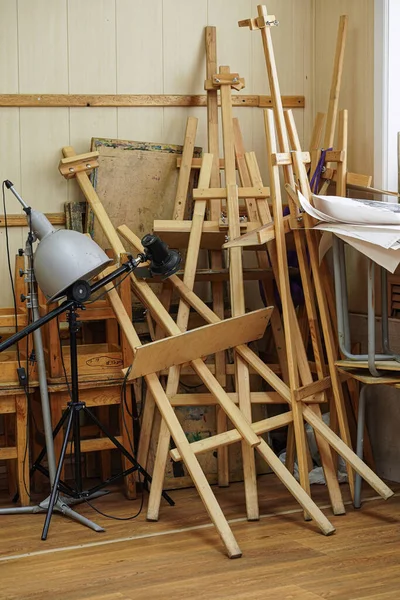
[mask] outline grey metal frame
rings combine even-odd
[[[351,349],[350,328],[349,323],[348,300],[344,243],[341,239],[334,235],[333,240],[333,257],[338,336],[340,351],[347,359],[357,361],[367,361],[369,370],[372,376],[379,378],[380,374],[376,366],[376,360],[391,360],[400,362],[400,356],[390,350],[389,339],[387,296],[387,271],[382,268],[381,282],[382,292],[382,316],[381,323],[383,354],[376,354],[375,349],[376,345],[375,338],[375,264],[372,260],[368,260],[368,354],[352,354]]]

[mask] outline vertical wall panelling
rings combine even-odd
[[[68,43],[69,65],[69,93],[92,93],[115,94],[117,77],[116,62],[116,0],[68,0]],[[117,108],[83,108],[70,110],[70,143],[78,153],[90,151],[90,141],[92,137],[103,137],[118,138]],[[81,196],[74,181],[69,184],[69,200],[76,200]]]
[[[240,93],[247,94],[258,93],[253,84],[252,61],[252,46],[251,35],[243,35],[243,31],[237,25],[238,21],[251,15],[251,0],[238,0],[228,7],[224,0],[208,0],[208,24],[217,27],[217,52],[218,66],[229,66],[232,72],[238,72],[245,80],[245,89]],[[244,109],[237,108],[233,110],[234,117],[239,118],[246,149],[253,150],[253,134],[252,115],[253,109]]]
[[[0,93],[18,93],[18,49],[17,4],[16,0],[0,0]],[[19,109],[15,108],[10,109],[0,108],[0,180],[9,179],[20,188],[20,176]],[[7,261],[5,228],[0,228],[0,279],[3,283],[0,299],[0,306],[12,306],[11,286],[6,283],[9,281]],[[12,265],[17,249],[22,245],[23,233],[21,229],[10,228],[9,233],[9,240]],[[12,195],[6,191],[6,205],[8,213],[20,213],[19,205]],[[3,204],[1,199],[0,213],[3,213]]]
[[[308,79],[311,75],[312,69],[312,56],[308,48],[312,45],[312,33],[311,24],[313,20],[313,0],[271,0],[267,3],[268,13],[275,16],[279,22],[278,26],[271,29],[275,55],[281,91],[282,95],[301,94],[306,95],[306,106],[310,101],[310,83]],[[246,28],[240,31],[241,36],[250,36],[252,47],[252,77],[254,93],[263,94],[269,94],[265,61],[262,44],[261,35],[258,31],[251,32]],[[267,181],[267,167],[265,137],[262,111],[253,111],[253,146],[258,156],[263,177]],[[299,133],[300,139],[303,144],[309,141],[310,115],[305,122],[304,111],[294,111],[296,123]],[[256,17],[258,0],[251,0],[251,16]]]
[[[327,0],[317,0],[315,9],[316,47],[315,56],[315,111],[327,112],[330,84],[334,58],[336,39],[340,14],[348,14],[349,19],[339,109],[346,108],[349,112],[349,148],[348,167],[350,171],[373,174],[373,143],[374,139],[373,102],[374,95],[373,90],[374,0],[338,0],[334,2]]]
[[[117,87],[117,93],[124,94],[163,94],[163,49],[162,45],[163,35],[162,25],[163,11],[162,1],[157,0],[116,0]],[[163,113],[164,108],[144,107],[133,109],[127,108],[118,108],[118,135],[120,139],[162,142]]]
[[[68,0],[68,40],[69,62],[69,90],[70,94],[79,93],[93,93],[116,94],[116,11],[115,0],[86,0],[82,2],[78,0]],[[96,136],[117,137],[117,109],[111,108],[96,108],[94,109],[72,109],[70,116],[70,142],[79,152],[88,151],[91,137]]]
[[[52,3],[45,0],[38,0],[33,3],[28,0],[18,0],[19,89],[20,93],[43,92],[64,93],[68,91],[67,26],[65,0],[56,0]],[[62,209],[67,193],[66,183],[59,175],[57,169],[57,150],[69,140],[68,121],[69,110],[62,108],[39,109],[23,108],[21,112],[21,187],[23,196],[37,209],[56,212]]]
[[[207,0],[163,0],[163,52],[164,94],[199,94],[204,93],[205,66],[204,28],[207,23]],[[195,144],[206,147],[206,111],[202,108],[192,108],[188,109],[176,108],[169,108],[164,110],[163,140],[172,143],[182,143],[187,116],[196,116],[199,120],[198,133]]]
[[[217,26],[219,65],[227,64],[246,79],[245,94],[267,94],[268,90],[260,34],[237,28],[237,21],[256,14],[257,0],[64,0],[0,0],[0,93],[65,93],[202,94],[205,75],[204,27],[208,24]],[[206,148],[206,108],[139,108],[86,108],[0,109],[0,176],[13,180],[31,205],[48,212],[62,211],[64,201],[80,198],[77,186],[62,179],[57,170],[61,146],[71,143],[78,152],[88,151],[92,136],[182,144],[187,116],[192,115],[199,119],[197,144]],[[309,50],[305,43],[312,20],[311,6],[316,0],[272,0],[267,3],[270,14],[276,14],[281,23],[273,34],[283,94],[309,94],[303,75],[309,67]],[[264,176],[266,175],[265,138],[261,110],[244,108],[233,111],[240,119],[247,149],[256,149]],[[14,228],[10,233],[12,254],[25,241],[25,232]],[[7,274],[4,247],[4,230],[0,227],[0,278]],[[295,111],[300,131],[308,127],[302,111]],[[0,294],[0,306],[11,303],[9,289]],[[14,198],[8,197],[9,211],[14,213],[20,210]]]

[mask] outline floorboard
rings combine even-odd
[[[0,600],[111,600],[186,599],[191,596],[197,600],[249,599],[276,600],[388,600],[400,597],[400,484],[394,484],[396,495],[386,502],[378,499],[372,490],[365,489],[363,509],[356,511],[351,507],[347,485],[342,486],[347,512],[345,516],[336,517],[331,514],[326,487],[312,486],[313,497],[338,529],[333,536],[324,537],[312,523],[304,522],[302,512],[273,474],[259,477],[260,522],[246,522],[243,484],[233,484],[228,488],[214,489],[243,552],[242,559],[229,560],[224,553],[224,549],[194,489],[171,491],[177,506],[171,508],[163,502],[159,523],[147,522],[145,507],[138,518],[128,521],[109,520],[98,514],[86,504],[77,508],[81,513],[105,527],[107,532],[97,534],[59,515],[53,517],[47,542],[40,541],[44,515],[1,515],[0,564]],[[136,514],[141,500],[127,501],[118,490],[94,502],[100,510],[119,517]],[[0,506],[7,506],[7,499],[4,495],[0,497]]]

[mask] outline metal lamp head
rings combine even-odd
[[[161,240],[158,236],[152,234],[148,234],[143,237],[141,241],[145,251],[145,258],[150,261],[149,269],[152,276],[160,276],[164,279],[169,277],[178,271],[181,261],[181,256],[179,252],[175,250],[171,250],[166,243]]]
[[[34,270],[37,281],[48,302],[56,300],[65,295],[67,289],[77,281],[82,280],[88,281],[104,269],[112,261],[105,253],[91,238],[73,230],[55,230],[46,217],[38,211],[31,210],[31,224],[33,232],[40,241],[34,255]]]

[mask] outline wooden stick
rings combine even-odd
[[[153,474],[153,478],[148,505],[147,516],[148,520],[158,520],[162,491],[170,440],[169,430],[166,424],[162,422],[160,428]],[[199,204],[203,210],[199,212],[196,202],[186,259],[184,275],[184,281],[189,289],[193,289],[200,245],[201,234],[205,211],[206,203],[203,199]],[[168,397],[174,396],[178,392],[180,373],[180,366],[173,366],[169,371],[166,389]],[[211,154],[204,155],[198,183],[205,187],[209,186],[213,158]],[[177,326],[180,330],[185,331],[188,325],[190,306],[181,300],[178,307]],[[175,210],[175,218],[183,218],[183,211]],[[193,156],[188,156],[190,163]]]
[[[282,102],[270,29],[268,26],[261,28],[262,40],[270,89],[273,100],[274,112],[280,151],[286,153],[290,151],[289,141],[285,124]],[[337,514],[342,514],[345,510],[331,455],[330,448],[320,441],[320,451],[333,510]],[[299,417],[294,409],[294,423],[297,443],[301,444],[300,453],[298,452],[299,468],[301,480],[306,490],[309,486],[305,452],[305,444],[298,440],[298,435],[302,435]],[[294,187],[294,180],[293,169],[291,165],[283,165],[285,182]],[[302,384],[307,384],[312,382],[311,372],[307,371],[308,363],[303,365],[299,361],[299,369],[303,369],[303,375],[307,379]],[[298,214],[298,208],[289,197],[289,205],[294,225]],[[279,178],[277,171],[274,173],[276,198],[280,199]],[[271,116],[269,126],[269,144],[274,139],[274,124]],[[258,5],[258,11],[259,17],[264,17],[265,7]],[[296,341],[296,348],[303,346],[300,334]],[[287,327],[292,328],[289,320],[284,318],[285,326],[285,336]],[[286,285],[286,294],[291,294],[289,289]],[[276,208],[281,213],[282,207]],[[275,220],[277,215],[275,210],[274,216]],[[290,313],[288,308],[288,316],[290,319]],[[268,122],[268,115],[265,116]],[[301,260],[302,254],[298,259]],[[273,153],[276,153],[276,147]],[[284,243],[284,235],[282,240]]]
[[[338,147],[342,154],[342,158],[340,162],[338,162],[337,171],[336,194],[339,196],[346,196],[347,166],[348,129],[348,111],[346,110],[339,111],[338,143]]]
[[[237,430],[233,429],[213,436],[209,438],[202,439],[191,443],[190,446],[195,455],[214,450],[222,446],[229,445],[241,441],[240,433],[238,434]],[[263,420],[252,424],[253,430],[259,435],[287,425],[293,421],[292,411],[288,411],[288,412],[272,417]],[[175,462],[183,459],[177,449],[172,449],[169,454]]]
[[[348,15],[342,15],[339,21],[339,25],[336,48],[331,86],[329,100],[324,140],[323,144],[325,149],[329,148],[333,146],[336,123],[341,82],[343,69],[344,55],[347,33],[348,19]]]
[[[277,355],[282,371],[283,380],[288,383],[288,374],[287,361],[285,351],[285,342],[282,322],[280,316],[279,311],[275,310],[271,316],[271,324]],[[252,183],[245,157],[243,137],[242,136],[238,119],[233,118],[236,160],[240,179],[243,186],[250,187]],[[255,198],[245,198],[248,220],[259,220],[263,222],[260,217],[258,207],[262,203],[258,203]],[[272,280],[262,280],[262,285],[267,304],[273,301],[274,295]],[[256,253],[259,268],[269,268],[270,264],[267,253],[262,249]],[[271,221],[271,229],[275,234],[275,229]],[[225,244],[225,248],[230,247]],[[268,225],[263,226],[268,228]]]
[[[351,448],[351,441],[345,409],[342,386],[335,363],[337,358],[334,341],[331,321],[328,308],[325,290],[321,280],[319,264],[318,249],[318,243],[315,230],[305,229],[305,233],[307,241],[314,281],[324,338],[336,408],[341,436],[345,443]],[[307,195],[306,197],[310,198],[308,182],[304,168],[304,164],[300,162],[298,153],[294,151],[294,165],[299,178],[302,193]],[[354,492],[354,475],[350,466],[348,465],[349,484],[353,495]],[[304,220],[307,227],[312,227],[312,222],[309,216],[305,213]]]
[[[285,331],[286,352],[288,364],[289,381],[291,393],[291,402],[293,413],[293,422],[296,442],[297,456],[301,486],[310,495],[310,486],[308,474],[309,470],[307,457],[306,442],[301,406],[296,401],[293,391],[299,387],[298,369],[296,359],[297,353],[293,335],[293,326],[295,318],[290,310],[291,296],[287,260],[286,243],[283,224],[282,204],[280,190],[279,171],[277,166],[273,166],[270,161],[269,168],[271,195],[273,204],[276,239],[276,246],[279,280],[279,287]],[[267,151],[269,156],[277,151],[272,110],[265,111],[267,142]]]
[[[153,425],[155,407],[155,401],[149,390],[147,390],[146,394],[141,426],[137,458],[138,462],[146,469]],[[163,286],[163,289],[160,295],[160,300],[165,309],[169,311],[172,295],[172,288],[169,286]],[[160,339],[165,335],[162,328],[158,323],[155,332],[155,340]]]
[[[240,236],[240,230],[238,188],[236,184],[236,171],[231,92],[231,85],[222,85],[220,89],[224,156],[225,162],[225,179],[227,194],[227,211],[229,226],[229,235],[231,239]],[[233,317],[245,314],[245,306],[242,255],[242,248],[229,248],[230,298]],[[248,520],[259,520],[259,513],[257,490],[255,456],[253,450],[246,445],[242,443],[242,452],[247,515]],[[235,387],[239,397],[239,406],[248,421],[252,421],[250,393],[250,382],[248,364],[235,352]],[[230,72],[229,67],[220,67],[219,72],[222,76]]]
[[[191,171],[191,164],[193,159],[194,145],[197,131],[198,119],[190,116],[187,120],[183,150],[176,194],[175,201],[173,219],[178,220],[183,220],[185,216],[186,201],[188,190]]]

